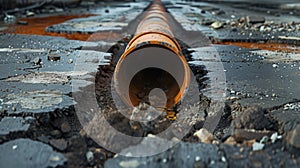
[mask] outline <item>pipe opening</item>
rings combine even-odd
[[[130,82],[129,89],[129,96],[131,101],[134,106],[138,106],[141,103],[145,103],[149,104],[154,107],[159,108],[166,108],[164,107],[171,108],[174,103],[174,98],[178,93],[180,91],[180,87],[175,78],[171,74],[164,70],[159,68],[147,68],[140,71],[134,76]]]
[[[158,108],[168,109],[172,109],[178,102],[176,98],[182,94],[179,90],[186,87],[186,63],[177,55],[173,52],[167,48],[155,45],[151,46],[147,46],[136,49],[125,57],[120,60],[116,67],[114,79],[114,83],[116,90],[119,94],[121,99],[130,107],[135,107],[144,102],[150,104],[152,103],[149,99],[149,94],[152,90],[156,88],[162,91],[158,95],[163,92],[165,94],[166,100],[161,100],[162,103],[159,106],[164,103],[166,105]],[[160,100],[161,96],[158,96],[154,94],[154,99],[155,95]]]

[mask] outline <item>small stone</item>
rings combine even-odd
[[[226,162],[226,158],[223,156],[222,155],[221,160],[222,162]]]
[[[13,145],[12,148],[13,150],[17,149],[18,146],[17,145]]]
[[[35,13],[30,11],[26,11],[26,16],[29,17],[36,15],[35,14]]]
[[[238,19],[239,24],[240,23],[244,23],[245,21],[245,17],[242,17]]]
[[[26,21],[18,21],[17,24],[22,25],[28,25],[28,22]]]
[[[39,65],[41,62],[41,58],[37,57],[35,58],[34,58],[33,62],[35,65]]]
[[[272,64],[273,69],[274,68],[278,68],[280,66],[276,64]]]
[[[290,145],[296,148],[300,148],[300,125],[297,125],[294,129],[288,132],[286,138],[286,142]]]
[[[63,139],[52,139],[51,141],[50,139],[50,143],[49,141],[50,145],[51,145],[55,148],[61,151],[64,151],[67,147],[67,141],[66,141]]]
[[[88,151],[86,154],[86,158],[90,165],[93,164],[94,159],[94,155],[92,151]]]
[[[213,23],[209,26],[214,29],[219,29],[223,27],[224,25],[224,23],[217,21]]]
[[[231,137],[227,138],[225,142],[224,143],[224,144],[235,145],[237,144],[236,139],[235,141],[234,137]]]
[[[212,143],[213,139],[213,137],[212,133],[211,133],[204,128],[201,128],[200,130],[194,133],[194,136],[198,137],[198,138],[201,142],[208,143]]]
[[[73,62],[73,59],[69,59],[68,62],[70,64],[74,63]]]
[[[60,8],[55,8],[55,12],[64,12],[64,9]]]
[[[278,136],[278,133],[276,132],[272,134],[270,138],[272,143],[273,143],[277,140]]]
[[[265,145],[260,143],[256,142],[254,143],[253,143],[252,147],[253,151],[262,150],[264,146]]]
[[[12,109],[12,111],[16,111],[16,107],[13,106]]]

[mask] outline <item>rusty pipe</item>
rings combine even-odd
[[[151,89],[158,88],[162,89],[166,97],[166,102],[163,108],[167,113],[167,118],[176,119],[174,108],[178,105],[190,83],[190,71],[186,60],[182,53],[181,47],[173,35],[166,12],[160,0],[154,0],[146,12],[144,17],[138,25],[134,36],[127,46],[116,65],[115,71],[113,79],[115,89],[122,100],[125,104],[131,107],[138,106],[141,102],[146,101]]]

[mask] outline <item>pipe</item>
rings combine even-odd
[[[164,92],[163,107],[155,106],[154,107],[163,109],[167,113],[166,117],[173,120],[176,119],[176,107],[180,102],[189,85],[190,79],[190,72],[188,64],[184,56],[183,56],[181,48],[174,36],[172,32],[166,12],[160,0],[154,0],[149,8],[146,12],[144,17],[138,25],[134,36],[127,46],[124,52],[121,56],[116,65],[115,71],[113,79],[115,89],[123,102],[130,107],[135,107],[144,102],[149,102],[149,95],[155,88],[159,88]]]

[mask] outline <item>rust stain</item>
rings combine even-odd
[[[252,49],[257,49],[273,51],[287,52],[300,53],[300,48],[298,47],[286,44],[272,43],[260,43],[242,42],[218,42],[214,44],[228,45],[232,45],[236,46],[241,47]]]
[[[21,34],[32,35],[40,35],[53,36],[64,37],[71,40],[91,41],[95,41],[104,40],[109,41],[112,39],[120,39],[121,35],[117,33],[111,32],[101,32],[92,34],[74,33],[63,33],[46,32],[46,27],[64,22],[71,19],[78,18],[82,18],[92,16],[96,16],[93,14],[84,14],[80,15],[71,15],[49,16],[45,17],[23,18],[18,20],[20,21],[24,21],[28,23],[27,25],[20,25],[18,24],[9,26],[9,28],[5,31],[3,33]]]

